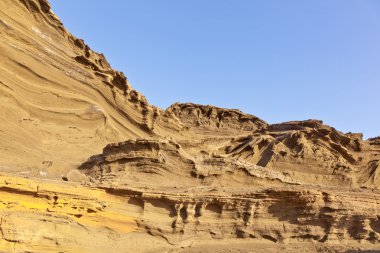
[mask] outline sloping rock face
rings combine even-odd
[[[144,96],[132,89],[123,73],[113,70],[103,55],[93,51],[81,40],[70,34],[51,10],[49,2],[42,0],[5,0],[0,2],[0,32],[1,36],[0,53],[0,100],[2,107],[0,115],[0,149],[3,154],[0,159],[3,168],[9,171],[22,171],[34,174],[48,169],[52,176],[69,168],[75,168],[91,155],[99,152],[106,144],[132,138],[154,136],[165,123],[156,120],[163,111],[148,104]]]
[[[131,87],[123,73],[112,69],[104,55],[94,52],[83,41],[70,34],[52,11],[47,0],[1,0],[0,5],[0,174],[0,252],[240,252],[355,252],[359,249],[375,252],[379,249],[380,231],[380,137],[364,140],[361,134],[343,133],[317,120],[294,121],[271,125],[258,118],[235,109],[227,109],[188,103],[177,103],[165,110],[150,105],[145,98]]]

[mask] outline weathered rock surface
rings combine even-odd
[[[364,140],[361,134],[343,133],[317,120],[295,121],[271,125],[258,118],[235,109],[227,109],[188,103],[177,103],[165,110],[150,105],[143,95],[132,89],[123,73],[113,70],[104,55],[94,52],[83,41],[70,34],[52,11],[48,0],[1,0],[0,5],[0,224],[0,252],[208,252],[355,252],[366,249],[370,252],[380,251],[380,137]]]

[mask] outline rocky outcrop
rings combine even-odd
[[[95,52],[81,40],[70,34],[52,11],[47,0],[5,0],[0,2],[0,32],[1,36],[0,51],[0,100],[2,107],[0,114],[0,150],[4,153],[0,158],[0,164],[9,171],[26,172],[33,175],[45,170],[44,161],[51,161],[47,175],[53,177],[59,176],[77,167],[90,156],[99,152],[108,143],[119,142],[132,138],[176,134],[183,127],[174,123],[177,119],[165,113],[162,109],[149,105],[145,97],[131,87],[124,74],[111,68],[104,55]],[[55,154],[60,153],[59,159]]]
[[[128,205],[119,199],[115,198],[101,190],[68,183],[64,184],[57,182],[47,182],[43,180],[32,180],[10,176],[0,176],[0,214],[1,218],[0,227],[1,234],[0,247],[0,252],[106,252],[109,247],[108,242],[113,241],[113,247],[116,251],[123,252],[124,247],[121,242],[113,239],[116,234],[118,238],[125,238],[125,234],[138,229],[133,217],[129,216]]]
[[[367,162],[364,158],[368,143],[362,140],[362,136],[353,134],[344,134],[328,126],[323,125],[321,121],[309,120],[310,121],[293,122],[271,125],[267,128],[244,137],[232,140],[231,144],[227,145],[225,149],[230,156],[252,163],[262,166],[288,172],[297,173],[307,173],[310,179],[309,183],[325,184],[330,185],[339,185],[340,183],[354,187],[356,175]],[[315,175],[312,179],[309,175]]]
[[[119,188],[124,186],[147,187],[151,189],[160,189],[183,188],[218,184],[217,185],[239,186],[243,187],[247,184],[255,182],[262,185],[266,180],[274,181],[275,185],[288,184],[299,184],[297,182],[285,174],[281,172],[251,164],[244,163],[227,157],[215,155],[199,157],[195,157],[186,152],[184,148],[176,142],[164,139],[158,140],[139,139],[126,141],[118,144],[111,144],[104,148],[103,153],[92,157],[79,168],[95,182],[105,185],[113,185],[116,183]]]
[[[105,147],[102,154],[92,157],[80,167],[98,186],[115,195],[127,196],[134,192],[133,203],[141,208],[136,223],[150,234],[163,238],[173,245],[188,245],[195,241],[200,243],[204,240],[231,240],[244,239],[253,243],[268,242],[289,245],[299,242],[336,245],[361,243],[367,245],[377,245],[380,238],[377,195],[379,162],[372,157],[377,157],[379,153],[373,140],[363,141],[361,134],[344,134],[318,121],[309,120],[300,122],[288,122],[264,127],[254,130],[247,136],[235,138],[214,131],[212,138],[207,133],[202,140],[199,136],[204,127],[200,125],[192,141],[186,140],[153,139],[149,140],[141,139],[112,144]]]
[[[266,240],[278,243],[289,243],[302,241],[317,242],[333,242],[367,241],[373,243],[379,243],[379,219],[377,215],[371,213],[377,211],[378,205],[375,195],[355,192],[344,193],[332,191],[314,190],[301,190],[296,188],[284,188],[260,190],[253,193],[227,193],[222,196],[212,193],[194,194],[193,198],[171,195],[147,195],[150,197],[143,197],[144,208],[140,209],[142,218],[138,222],[139,226],[143,227],[149,232],[166,238],[174,243],[196,238],[208,239],[246,238],[255,241]],[[167,217],[158,218],[157,213],[161,213],[158,208],[166,209]],[[358,202],[359,196],[366,196],[366,204],[364,205]]]
[[[189,128],[194,132],[199,132],[203,135],[208,134],[213,135],[215,132],[219,134],[233,135],[240,134],[243,132],[249,132],[266,127],[268,124],[262,120],[254,116],[247,114],[235,109],[228,109],[207,105],[208,106],[190,103],[175,103],[166,110],[167,113],[173,114],[178,117],[183,125]]]
[[[112,249],[121,252],[145,252],[151,250],[163,251],[168,248],[177,249],[191,248],[194,243],[208,243],[210,248],[219,241],[238,240],[244,239],[250,246],[245,249],[249,252],[256,245],[264,244],[268,246],[274,243],[289,246],[302,242],[335,245],[359,245],[363,248],[371,248],[380,242],[380,222],[377,214],[379,193],[368,190],[341,190],[334,188],[322,188],[306,189],[301,186],[295,186],[248,189],[236,191],[223,191],[214,187],[179,189],[168,191],[128,188],[82,186],[75,184],[31,180],[2,175],[0,179],[0,209],[1,221],[0,226],[2,237],[0,249],[6,252],[56,252],[60,250],[71,252],[106,252]],[[134,240],[150,240],[154,245],[129,244]]]
[[[103,55],[95,52],[82,40],[69,33],[53,12],[47,0],[1,0],[0,5],[0,219],[0,252],[66,252],[309,252],[353,252],[357,249],[377,251],[380,241],[379,199],[380,137],[364,140],[362,134],[341,132],[316,120],[294,121],[270,125],[257,117],[236,110],[188,103],[177,103],[163,110],[149,104],[144,96],[133,89],[123,73],[112,68]]]

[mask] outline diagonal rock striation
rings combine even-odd
[[[380,171],[380,137],[364,140],[362,134],[341,132],[317,120],[293,121],[270,125],[259,118],[240,111],[190,103],[177,103],[164,110],[149,104],[144,96],[132,88],[124,74],[113,69],[104,55],[93,51],[85,42],[69,33],[52,10],[48,0],[1,0],[0,8],[0,252],[47,252],[311,252],[355,252],[359,249],[377,253],[380,243]]]

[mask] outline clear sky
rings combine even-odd
[[[172,0],[50,0],[54,11],[73,34],[84,39],[94,51],[103,52],[113,67],[124,72],[134,88],[144,94],[151,104],[164,108],[175,102],[192,102],[230,108],[235,108],[260,117],[270,123],[316,118],[342,131],[363,132],[367,138],[380,135],[380,1],[374,0]]]

